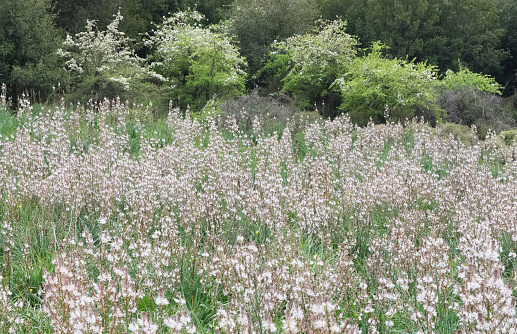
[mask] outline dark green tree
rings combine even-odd
[[[132,41],[132,47],[143,57],[147,56],[148,51],[141,42],[144,35],[152,30],[155,26],[163,21],[163,17],[175,12],[187,6],[187,0],[113,0],[109,1],[99,0],[52,0],[53,6],[53,11],[56,16],[55,20],[58,27],[65,31],[67,34],[74,35],[84,30],[88,20],[96,20],[96,27],[100,30],[105,30],[112,21],[114,15],[120,12],[124,19],[121,21],[119,29],[125,33]]]
[[[510,52],[510,57],[503,62],[503,74],[498,79],[499,82],[505,86],[504,94],[507,95],[515,94],[517,87],[517,11],[517,2],[512,0],[500,0],[499,5],[499,10],[502,27],[504,28],[505,32],[502,41],[502,46]]]
[[[454,0],[449,3],[449,8],[448,15],[443,18],[444,24],[444,31],[451,41],[447,46],[456,51],[458,55],[457,59],[466,64],[469,69],[475,72],[487,74],[494,76],[500,75],[502,70],[502,61],[508,57],[508,52],[501,47],[501,39],[504,33],[504,29],[501,25],[499,18],[499,13],[496,2],[492,0]],[[453,70],[459,70],[460,64],[456,62],[457,66],[454,66]],[[443,69],[445,68],[444,64],[437,64]]]
[[[501,46],[501,41],[504,31],[499,18],[497,3],[492,0],[368,0],[364,1],[354,0],[318,0],[324,17],[333,18],[338,15],[348,22],[348,31],[353,35],[357,35],[364,46],[379,40],[389,47],[388,53],[393,57],[405,58],[406,55],[419,61],[427,61],[433,65],[437,65],[443,72],[448,69],[459,70],[461,63],[474,71],[494,75],[500,74],[502,70],[502,61],[509,55]]]
[[[42,99],[52,92],[52,87],[60,82],[65,85],[65,72],[62,70],[55,52],[61,43],[61,39],[53,21],[54,17],[50,12],[50,3],[46,0],[1,0],[0,5],[0,82],[5,82],[8,86],[8,94],[15,98],[26,90],[40,93]]]
[[[249,67],[248,73],[256,73],[263,64],[267,57],[271,48],[271,44],[276,40],[284,40],[291,36],[298,34],[302,35],[312,31],[316,28],[315,21],[318,17],[319,13],[316,3],[312,0],[236,0],[232,8],[233,29],[238,41],[241,52],[247,60]]]
[[[84,30],[87,20],[96,20],[98,29],[103,30],[111,23],[113,17],[119,10],[124,18],[120,25],[120,30],[126,33],[130,38],[139,42],[143,34],[148,32],[157,24],[162,23],[163,17],[167,17],[179,11],[184,10],[197,8],[197,10],[206,16],[208,23],[217,23],[224,18],[229,9],[229,6],[233,0],[208,0],[204,1],[192,0],[113,0],[109,1],[99,0],[52,0],[52,5],[53,11],[56,15],[56,22],[57,26],[63,29],[69,34],[73,35]],[[137,44],[137,49],[142,46]]]
[[[180,3],[178,8],[184,11],[189,9],[187,8],[195,9],[206,17],[208,23],[212,24],[216,24],[223,20],[229,18],[231,5],[235,0],[206,0],[202,1],[196,0],[178,0]]]
[[[52,12],[55,16],[55,22],[57,27],[70,34],[73,35],[83,30],[86,24],[86,19],[99,19],[98,14],[95,9],[101,1],[95,0],[51,0],[51,6]],[[108,14],[113,15],[114,13]]]

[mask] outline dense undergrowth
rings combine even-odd
[[[517,248],[517,166],[513,142],[490,134],[481,142],[476,134],[431,127],[417,119],[403,126],[394,123],[356,128],[345,115],[332,120],[313,120],[297,115],[281,126],[273,122],[274,131],[263,126],[270,121],[261,113],[247,123],[244,113],[238,123],[233,117],[206,116],[199,120],[174,108],[166,119],[156,119],[151,113],[114,102],[96,106],[71,108],[24,105],[15,116],[0,110],[0,264],[0,331],[19,333],[367,333],[435,332],[444,333],[511,333],[517,329],[513,281]]]

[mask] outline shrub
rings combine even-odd
[[[469,127],[464,125],[453,123],[444,123],[436,128],[436,134],[441,137],[448,138],[451,134],[455,139],[460,140],[464,145],[471,146],[478,142],[478,138],[475,132]]]
[[[516,121],[512,117],[513,109],[509,106],[505,106],[504,99],[499,96],[486,92],[480,91],[472,86],[463,86],[456,90],[445,90],[441,92],[437,103],[446,111],[448,121],[453,123],[462,124],[467,126],[476,125],[480,138],[485,138],[488,128],[498,132],[507,130],[516,125]]]
[[[258,90],[256,88],[247,95],[233,98],[220,104],[221,121],[224,125],[230,118],[234,117],[240,130],[245,131],[251,131],[253,127],[253,120],[257,117],[265,129],[278,128],[284,128],[288,121],[293,118],[297,110],[293,104],[293,101],[286,96],[279,96],[275,97],[271,96],[263,97],[258,94]]]
[[[58,93],[61,93],[61,91],[56,92],[56,87],[66,87],[69,83],[69,74],[63,69],[61,59],[55,53],[46,55],[36,63],[27,63],[23,66],[14,66],[11,73],[11,80],[19,94],[23,91],[29,92],[31,100],[35,100],[41,102],[48,101]]]
[[[511,146],[515,145],[515,139],[517,139],[517,129],[514,129],[510,130],[501,132],[501,135],[506,145]]]
[[[458,72],[454,72],[451,70],[447,70],[444,77],[440,82],[440,86],[445,89],[452,90],[457,90],[463,87],[470,87],[474,88],[479,91],[487,92],[501,95],[502,87],[496,82],[494,78],[487,75],[483,75],[478,73],[471,72],[468,68],[464,67],[460,67],[460,70]]]
[[[440,121],[442,117],[442,111],[436,103],[437,97],[434,89],[437,85],[436,68],[425,64],[401,59],[388,59],[382,56],[383,44],[374,42],[371,52],[363,57],[357,57],[350,62],[347,72],[335,81],[332,86],[341,96],[342,102],[339,108],[341,112],[349,114],[353,122],[362,126],[366,125],[371,118],[376,124],[385,122],[385,112],[389,107],[389,116],[393,121],[408,119],[418,116],[422,116],[432,123]]]

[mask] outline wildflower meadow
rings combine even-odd
[[[21,105],[16,115],[1,110],[0,127],[0,333],[494,333],[515,333],[517,329],[514,280],[517,268],[517,163],[513,146],[490,132],[485,141],[463,141],[417,120],[356,128],[347,116],[310,122],[302,116],[289,120],[281,130],[269,131],[263,127],[265,114],[252,120],[252,130],[243,129],[233,117],[222,117],[215,112],[200,118],[191,117],[189,110],[171,109],[166,118],[158,118],[144,107],[132,107],[116,101],[74,108]]]

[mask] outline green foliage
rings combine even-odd
[[[428,121],[435,122],[441,120],[441,110],[436,103],[437,97],[434,89],[437,85],[436,68],[423,63],[418,63],[401,59],[390,60],[382,56],[382,44],[375,42],[370,53],[363,57],[357,57],[351,61],[348,71],[332,85],[341,94],[342,103],[339,108],[341,112],[349,114],[353,122],[362,125],[366,125],[370,119],[377,123],[385,122],[385,112],[388,112],[390,119],[396,121],[423,115]]]
[[[202,1],[196,0],[183,0],[180,9],[183,10],[188,10],[188,8],[194,8],[205,16],[208,22],[212,24],[216,24],[225,19],[229,17],[230,7],[234,0],[206,0]]]
[[[476,72],[488,73],[494,75],[501,72],[501,63],[509,54],[499,45],[504,32],[500,20],[496,0],[421,0],[409,1],[375,0],[366,1],[356,0],[318,0],[324,18],[334,19],[337,14],[347,19],[350,33],[358,36],[363,43],[367,44],[380,40],[390,48],[390,56],[403,58],[407,55],[410,59],[414,58],[418,61],[427,61],[433,65],[437,65],[443,71],[448,69],[459,70],[459,60]]]
[[[87,23],[87,19],[93,20],[97,22],[96,26],[103,31],[112,21],[112,15],[119,11],[124,18],[120,25],[120,30],[133,40],[131,45],[139,55],[144,58],[149,55],[150,49],[146,48],[142,42],[142,38],[154,28],[156,24],[161,24],[164,17],[182,10],[187,10],[191,8],[195,8],[207,17],[207,22],[214,24],[228,17],[229,6],[233,0],[207,0],[203,1],[191,0],[113,0],[109,1],[99,0],[52,0],[52,11],[56,16],[55,21],[58,27],[73,35],[82,31]]]
[[[509,95],[514,94],[517,86],[516,74],[517,68],[517,62],[514,60],[517,59],[517,2],[510,0],[499,0],[498,3],[499,13],[501,24],[505,31],[505,32],[502,38],[502,48],[508,50],[511,56],[503,61],[503,75],[496,79],[505,86],[504,94]]]
[[[152,92],[152,83],[164,81],[164,78],[154,73],[144,65],[144,59],[134,55],[128,44],[130,40],[124,34],[117,29],[122,18],[119,12],[114,18],[113,22],[108,26],[106,31],[97,31],[95,21],[88,21],[85,32],[75,34],[75,39],[68,35],[66,40],[63,44],[65,50],[59,49],[57,54],[67,59],[66,66],[71,75],[72,95],[71,100],[83,100],[121,97],[123,99],[133,97],[137,94],[142,94],[146,92],[145,88]],[[141,84],[145,82],[149,83],[148,87]],[[141,83],[136,88],[135,83]]]
[[[274,51],[270,53],[268,61],[264,65],[253,77],[253,81],[261,88],[263,92],[273,94],[277,93],[283,89],[283,80],[289,72],[289,68],[291,57],[289,53],[281,53]]]
[[[41,296],[38,294],[39,288],[43,280],[43,268],[52,269],[53,267],[52,260],[52,256],[47,252],[39,250],[33,251],[30,255],[24,256],[24,259],[18,263],[18,265],[13,268],[12,286],[12,294],[18,298],[22,298],[28,302],[33,306],[40,306],[41,302]],[[36,252],[41,251],[40,254]]]
[[[469,126],[453,123],[445,123],[440,125],[440,126],[436,128],[436,134],[441,137],[445,139],[452,135],[456,139],[460,141],[467,146],[472,146],[478,142],[478,139],[476,133],[472,131],[472,130]]]
[[[284,83],[283,92],[295,94],[302,109],[309,109],[316,103],[321,104],[330,93],[328,88],[337,78],[345,73],[348,65],[356,53],[357,40],[345,32],[346,24],[340,20],[325,22],[319,34],[297,35],[289,38],[284,42],[276,43],[273,55],[268,68],[278,68],[281,76],[283,71],[282,66],[287,62],[287,73],[283,79]]]
[[[506,145],[510,146],[514,146],[516,142],[515,141],[516,137],[517,139],[517,129],[514,129],[510,130],[501,132],[501,135]]]
[[[48,54],[43,57],[36,63],[29,62],[22,66],[13,66],[11,74],[12,82],[20,93],[22,91],[28,91],[33,99],[43,102],[47,100],[57,93],[60,93],[60,87],[66,87],[69,83],[69,74],[63,69],[61,61],[57,55],[53,54]]]
[[[98,18],[102,29],[111,23],[112,19],[112,15],[119,11],[124,18],[120,23],[120,31],[123,31],[133,42],[134,49],[140,51],[143,45],[141,42],[144,34],[151,30],[154,25],[153,22],[161,22],[162,18],[171,10],[176,11],[178,8],[170,8],[167,3],[167,0],[116,0],[112,1],[99,1],[98,8],[95,15],[103,15]],[[96,16],[89,16],[89,18],[96,18]]]
[[[200,22],[205,19],[201,14],[195,11],[180,12],[166,20],[149,40],[149,45],[156,46],[156,58],[161,62],[157,64],[158,71],[170,80],[175,86],[171,98],[184,109],[188,104],[196,111],[202,110],[210,100],[224,98],[234,95],[239,95],[244,91],[246,75],[242,68],[246,65],[244,58],[239,55],[237,48],[230,43],[230,39],[224,35],[215,33],[209,29],[201,27]]]
[[[492,93],[501,95],[502,87],[496,82],[494,78],[489,76],[471,72],[468,68],[461,66],[459,72],[453,72],[452,70],[448,70],[445,74],[444,78],[440,82],[442,88],[453,90],[457,90],[462,87],[469,86],[474,88],[480,91]]]
[[[271,44],[276,40],[283,40],[296,34],[304,34],[313,31],[315,27],[314,23],[319,14],[316,4],[313,0],[236,0],[232,8],[233,28],[243,55],[247,59],[249,66],[249,73],[256,73],[261,67],[271,49]]]
[[[113,20],[112,16],[119,10],[125,19],[120,25],[121,30],[125,32],[131,39],[140,39],[140,34],[150,30],[153,22],[157,22],[170,11],[177,11],[178,5],[175,1],[165,0],[114,0],[110,1],[96,0],[52,0],[52,10],[56,17],[55,21],[58,27],[63,29],[70,34],[75,34],[81,32],[86,24],[88,19],[97,21],[98,28],[104,30]]]
[[[43,101],[52,91],[52,86],[64,81],[64,73],[60,68],[53,53],[58,47],[61,40],[53,22],[53,15],[49,14],[50,6],[49,1],[45,0],[28,1],[24,0],[2,0],[0,4],[0,81],[6,83],[9,90],[7,94],[15,99],[26,90],[40,91]]]
[[[456,0],[450,3],[450,11],[445,18],[447,22],[446,30],[451,36],[452,44],[460,61],[466,63],[468,67],[475,72],[496,75],[501,74],[502,69],[501,62],[509,57],[508,52],[501,47],[501,39],[504,33],[504,26],[502,28],[496,1],[491,0]],[[444,49],[439,56],[445,56]],[[446,68],[443,64],[440,68]],[[450,32],[448,29],[454,29]]]

